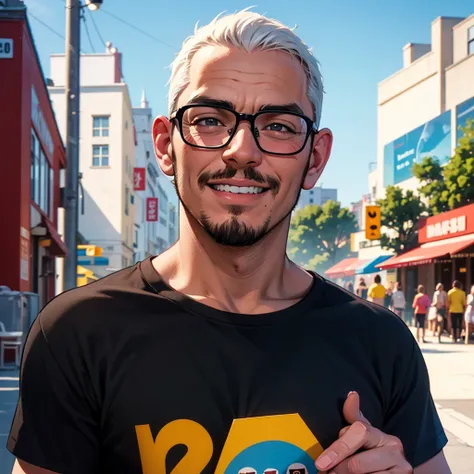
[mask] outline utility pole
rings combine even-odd
[[[68,251],[64,264],[64,291],[77,286],[77,243],[79,203],[78,197],[79,177],[79,156],[80,82],[80,30],[81,0],[66,0],[66,84],[65,88],[66,100],[67,133],[66,142],[66,186],[64,195],[65,199],[64,205],[65,211],[65,241]]]

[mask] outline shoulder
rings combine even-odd
[[[143,279],[140,271],[139,264],[122,270],[121,270],[88,285],[63,292],[52,300],[43,308],[38,317],[42,332],[46,335],[62,335],[73,332],[102,334],[112,328],[114,324],[123,324],[130,320],[130,316],[138,313],[137,309],[146,305],[156,304],[157,296]]]
[[[363,339],[367,338],[368,345],[372,346],[374,340],[380,340],[386,342],[386,334],[391,334],[390,340],[395,340],[396,345],[400,345],[400,340],[404,340],[410,345],[413,338],[410,331],[402,320],[390,310],[377,304],[373,303],[345,290],[339,286],[329,281],[324,281],[324,306],[331,310],[331,317],[335,324],[343,324],[345,329],[354,334],[360,334]]]

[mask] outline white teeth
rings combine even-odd
[[[218,190],[216,191],[228,192],[238,194],[258,194],[263,192],[265,188],[256,187],[250,186],[252,187],[244,187],[225,185],[211,185],[213,189]]]

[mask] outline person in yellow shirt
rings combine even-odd
[[[374,283],[369,287],[368,294],[368,300],[383,306],[384,304],[384,300],[386,292],[385,287],[381,283],[381,278],[379,274],[374,277]]]
[[[466,294],[461,288],[461,284],[458,280],[454,280],[452,289],[448,293],[448,310],[450,315],[451,321],[451,326],[452,340],[455,344],[460,338],[461,329],[464,311],[465,311]]]

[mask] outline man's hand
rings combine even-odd
[[[360,411],[360,402],[359,395],[355,392],[350,392],[343,406],[343,414],[349,426],[342,429],[339,434],[339,439],[323,452],[316,461],[316,466],[320,472],[328,472],[332,474],[366,474],[370,473],[385,474],[413,474],[413,469],[405,459],[403,445],[398,438],[388,435],[373,427]],[[364,450],[356,455],[360,448]]]

